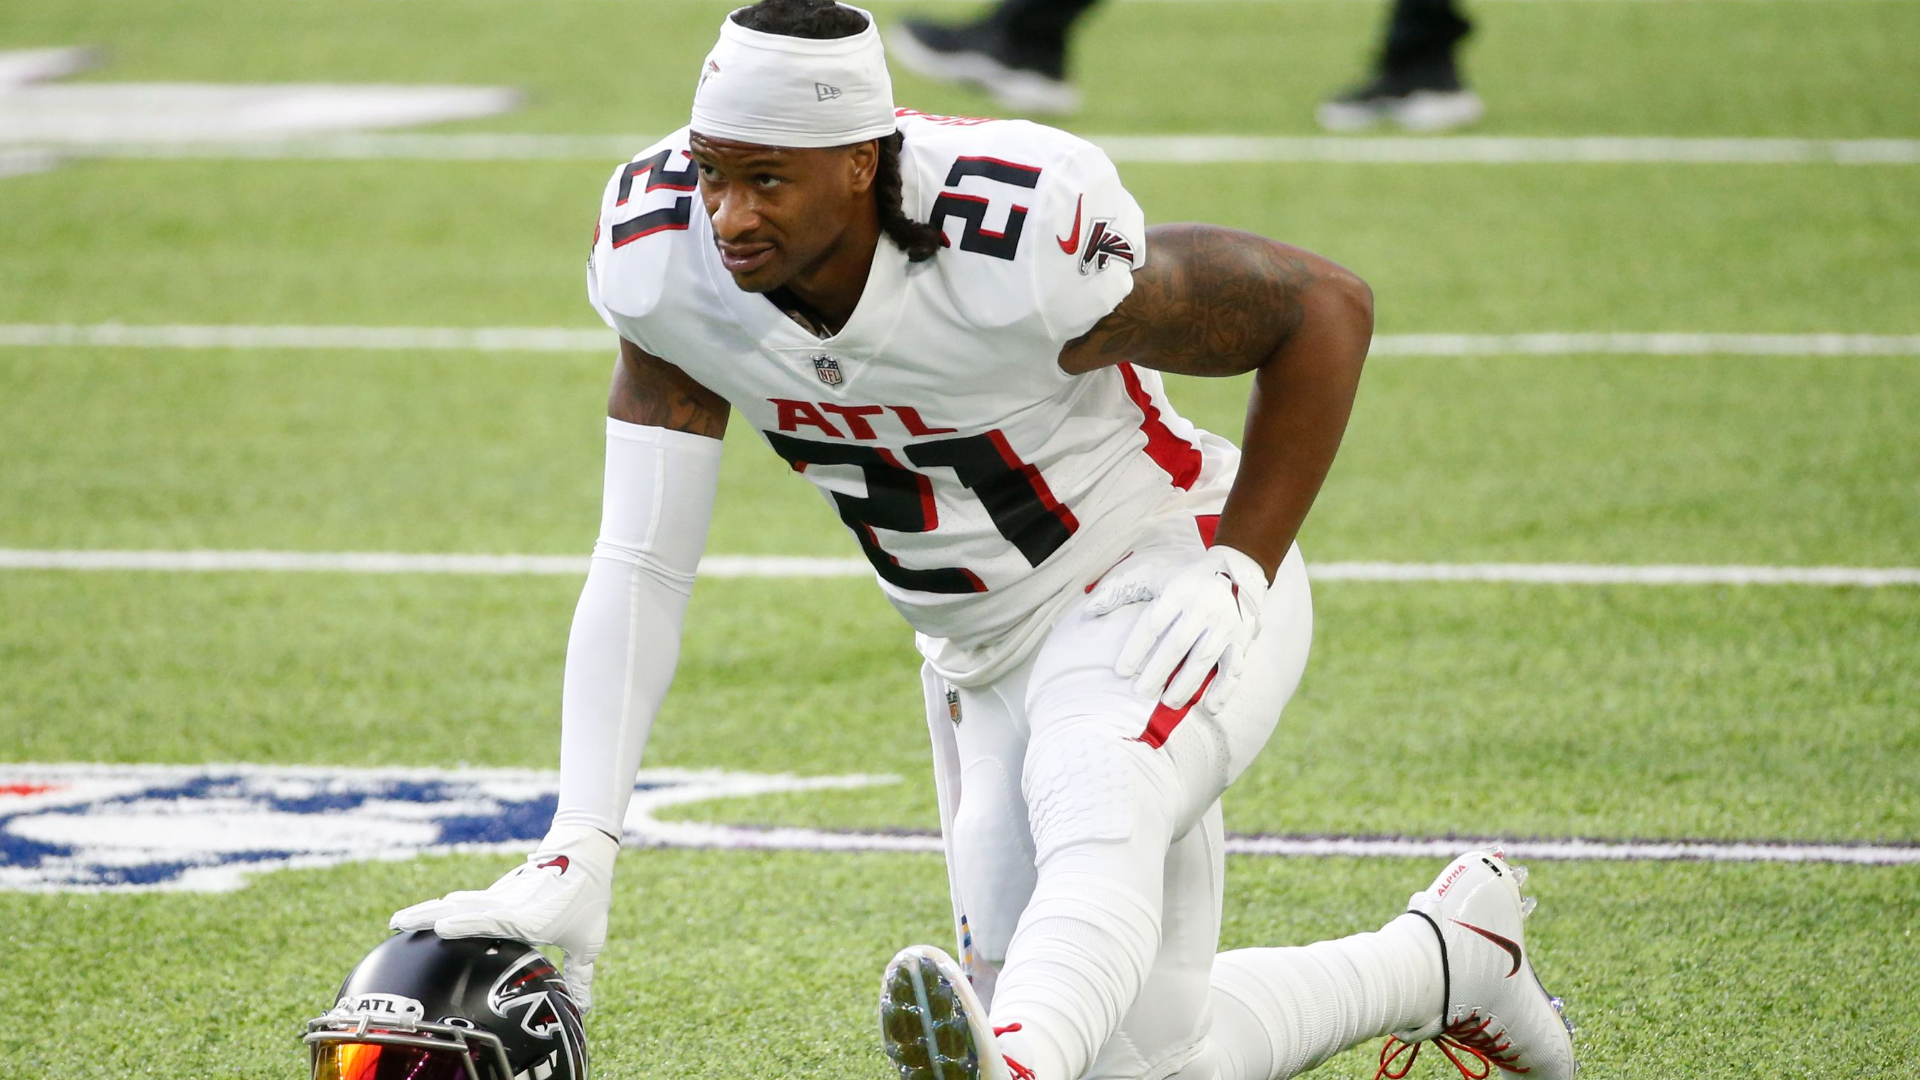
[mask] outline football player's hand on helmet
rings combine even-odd
[[[1102,616],[1125,605],[1151,598],[1151,605],[1139,617],[1117,657],[1116,672],[1133,680],[1136,693],[1158,697],[1162,705],[1176,709],[1189,706],[1205,686],[1202,708],[1215,713],[1226,703],[1239,679],[1248,648],[1257,631],[1269,583],[1264,567],[1235,548],[1216,544],[1198,561],[1176,572],[1155,590],[1144,576],[1153,574],[1150,566],[1138,567],[1096,587],[1088,611]]]
[[[432,930],[441,938],[498,937],[560,947],[565,953],[563,979],[583,1012],[590,1007],[593,963],[605,944],[611,898],[611,877],[619,842],[598,828],[559,825],[551,829],[532,856],[484,890],[458,892],[398,911],[389,922],[394,931]]]

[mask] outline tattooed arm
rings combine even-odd
[[[1061,352],[1060,367],[1076,375],[1127,361],[1165,372],[1201,376],[1255,374],[1242,441],[1243,459],[1220,521],[1216,541],[1249,554],[1272,575],[1293,542],[1337,452],[1351,410],[1372,331],[1372,293],[1365,283],[1347,270],[1314,254],[1248,233],[1206,225],[1174,223],[1149,230],[1149,263],[1135,274],[1131,293],[1116,309]]]
[[[727,401],[687,376],[679,367],[646,352],[628,340],[620,340],[620,361],[615,371],[609,397],[608,416],[628,423],[686,432],[715,439],[723,438],[730,412]]]

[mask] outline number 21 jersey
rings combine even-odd
[[[946,245],[931,259],[915,264],[883,237],[857,308],[839,333],[819,338],[759,294],[740,291],[719,260],[683,128],[621,167],[606,187],[587,276],[590,299],[613,330],[725,398],[782,459],[825,495],[860,545],[888,598],[917,631],[920,650],[943,676],[965,686],[989,681],[1026,658],[1068,599],[1125,553],[1147,523],[1168,513],[1218,513],[1238,460],[1232,445],[1191,425],[1169,406],[1157,372],[1124,363],[1076,377],[1059,370],[1058,353],[1122,302],[1146,256],[1143,214],[1100,149],[1065,132],[1025,122],[927,116],[902,109],[902,187],[905,212],[940,227]]]

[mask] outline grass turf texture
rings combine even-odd
[[[132,8],[106,0],[75,0],[57,5],[17,5],[0,15],[0,46],[105,43],[116,61],[94,79],[454,82],[519,86],[530,92],[525,112],[450,130],[633,133],[683,124],[697,67],[730,3],[536,3],[529,0],[338,0],[328,4],[235,5],[217,0],[161,0]],[[1920,7],[1874,0],[1826,0],[1817,4],[1504,4],[1473,13],[1480,29],[1465,57],[1468,76],[1490,103],[1486,133],[1853,137],[1920,136],[1920,115],[1905,104],[1920,95],[1920,76],[1905,45],[1920,34]],[[1373,3],[1228,3],[1107,5],[1075,42],[1075,67],[1089,98],[1074,127],[1084,131],[1311,133],[1313,103],[1361,75],[1377,42],[1384,11]],[[896,99],[927,111],[995,115],[989,99],[898,73]],[[957,20],[966,6],[875,3],[883,23],[911,11]]]
[[[1341,584],[1318,589],[1316,658],[1272,745],[1227,798],[1235,831],[1920,840],[1919,742],[1905,704],[1920,696],[1920,664],[1904,645],[1920,614],[1915,590],[1550,588]],[[0,716],[0,744],[26,760],[339,762],[553,766],[559,681],[572,581],[306,575],[11,574],[0,575],[0,607],[25,614],[0,628],[0,668],[14,673]],[[650,764],[803,773],[893,772],[907,783],[866,791],[712,804],[690,815],[756,823],[934,828],[924,731],[909,637],[865,582],[712,582],[697,590],[677,680],[649,747]]]
[[[1376,291],[1380,333],[1541,331],[1920,332],[1920,205],[1910,167],[1626,165],[1592,166],[1128,165],[1121,172],[1152,221],[1201,220],[1247,229],[1317,250],[1358,271]],[[19,285],[0,292],[0,322],[62,322],[600,326],[585,300],[582,267],[603,187],[616,161],[597,163],[92,161],[5,182],[10,243],[0,247],[0,277]],[[112,213],[132,183],[141,192],[138,214]]]
[[[1894,1076],[1885,1045],[1904,1032],[1920,960],[1914,941],[1920,869],[1666,865],[1537,864],[1529,890],[1542,898],[1527,941],[1549,986],[1569,1000],[1588,1077]],[[590,1027],[597,1076],[630,1079],[682,1076],[836,1078],[885,1074],[872,1029],[872,1000],[879,969],[897,945],[950,934],[940,861],[929,857],[651,851],[623,855],[614,911],[615,941],[601,960]],[[465,857],[276,874],[233,894],[102,897],[0,895],[0,916],[9,927],[61,926],[14,975],[15,1000],[37,1002],[36,1024],[0,1026],[0,1054],[19,1075],[111,1080],[138,1075],[243,1080],[296,1075],[300,1025],[329,1005],[338,979],[375,940],[388,911],[454,880],[484,880],[508,860]],[[1231,860],[1223,947],[1296,943],[1375,928],[1438,869],[1429,860]],[[1371,1046],[1326,1065],[1322,1077],[1371,1077]]]
[[[0,470],[0,502],[34,509],[0,519],[0,546],[587,553],[597,526],[607,358],[396,353],[0,350],[0,425],[9,431],[11,468]],[[1920,413],[1920,388],[1906,359],[1629,359],[1625,358],[1377,359],[1366,376],[1348,442],[1302,539],[1310,559],[1589,561],[1903,565],[1913,560],[1911,522],[1920,516],[1920,449],[1905,419]],[[858,556],[839,519],[742,424],[734,424],[710,552]],[[1237,436],[1245,407],[1245,381],[1183,380],[1172,389],[1177,404],[1199,424]]]

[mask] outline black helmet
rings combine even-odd
[[[309,1023],[305,1041],[310,1049],[313,1080],[588,1080],[588,1062],[581,1013],[549,959],[525,942],[492,938],[442,939],[429,930],[393,935],[369,953],[343,982],[332,1010]]]

